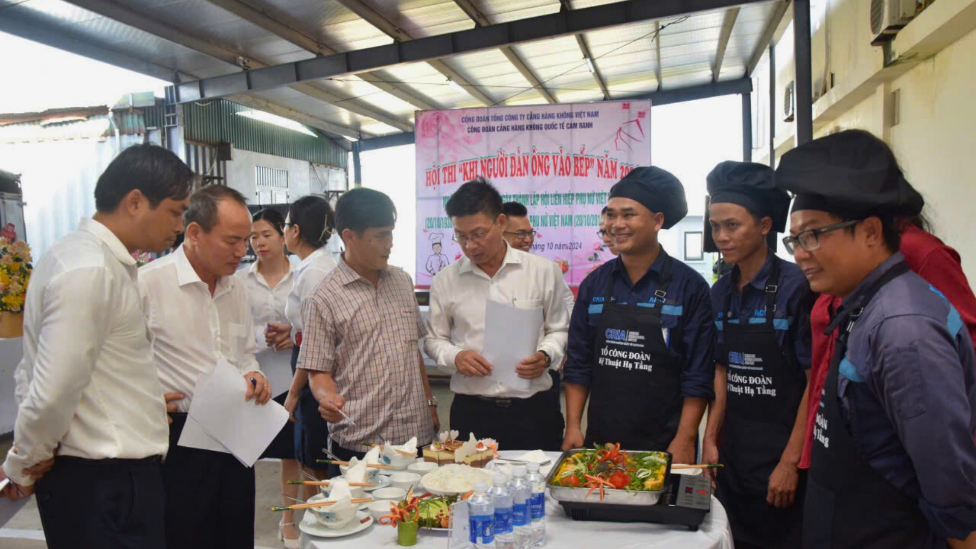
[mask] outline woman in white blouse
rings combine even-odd
[[[248,268],[239,271],[235,274],[244,281],[248,290],[254,324],[252,330],[258,345],[257,359],[276,396],[275,401],[283,405],[290,389],[292,377],[290,362],[292,342],[285,338],[280,344],[272,346],[267,343],[268,325],[281,322],[285,319],[285,306],[295,278],[295,268],[286,255],[283,232],[284,218],[279,212],[266,208],[253,214],[250,245],[258,259]],[[289,485],[286,481],[299,479],[299,464],[294,455],[295,427],[288,423],[261,456],[281,459],[281,487],[284,505],[291,505],[298,496],[298,485]],[[286,548],[297,548],[299,535],[294,523],[292,510],[283,514],[279,529],[279,539],[284,540]]]
[[[295,434],[295,458],[307,469],[315,470],[313,474],[318,478],[327,479],[327,469],[316,470],[315,460],[325,458],[321,450],[328,445],[328,425],[318,412],[318,404],[308,388],[307,372],[295,368],[300,350],[302,326],[302,301],[313,293],[327,274],[338,265],[325,247],[335,226],[334,213],[327,201],[320,197],[306,196],[291,205],[284,226],[284,239],[288,250],[298,256],[301,261],[295,273],[295,280],[285,308],[286,323],[272,323],[269,328],[268,343],[279,345],[289,339],[294,344],[291,361],[291,368],[294,375],[289,393],[284,405],[297,423]]]

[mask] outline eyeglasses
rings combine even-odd
[[[598,230],[596,234],[602,239],[604,239],[607,235],[612,236],[612,232],[605,230]]]
[[[821,228],[802,231],[795,236],[787,236],[782,239],[784,246],[791,255],[795,253],[795,244],[799,244],[805,251],[810,252],[819,248],[820,244],[819,235],[836,230],[854,226],[862,220],[854,220],[830,225]]]
[[[533,238],[537,235],[537,231],[533,230],[527,231],[522,230],[518,231],[504,231],[504,234],[516,236],[515,237],[520,240],[525,240]]]
[[[490,231],[497,221],[497,217],[492,223],[487,230],[480,232],[471,234],[470,236],[459,236],[455,233],[452,237],[452,240],[464,246],[468,241],[479,244],[486,238]]]

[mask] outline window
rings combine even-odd
[[[703,232],[684,232],[684,260],[689,261],[701,261],[704,259],[703,252]]]
[[[288,171],[284,169],[279,169],[256,166],[255,170],[256,192],[259,205],[274,204],[284,204],[288,203]]]

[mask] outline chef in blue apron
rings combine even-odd
[[[789,193],[774,186],[772,169],[762,164],[727,161],[718,165],[707,177],[707,190],[710,197],[708,221],[715,244],[732,269],[712,286],[711,296],[716,328],[716,353],[715,400],[711,401],[703,446],[703,461],[725,464],[721,471],[716,469],[717,495],[728,512],[736,548],[799,548],[802,517],[802,479],[798,469],[802,448],[806,414],[805,393],[811,361],[809,321],[813,295],[801,270],[795,264],[779,259],[767,245],[768,234],[785,232],[790,202]]]
[[[658,231],[675,226],[687,213],[685,194],[679,179],[658,167],[636,168],[611,188],[605,229],[611,232],[620,255],[592,272],[581,284],[571,320],[567,363],[564,372],[568,424],[563,444],[564,449],[597,443],[620,443],[624,449],[668,450],[676,463],[692,463],[696,453],[696,435],[707,402],[713,397],[713,341],[714,327],[708,286],[702,275],[667,254],[658,241]],[[589,399],[587,436],[580,429],[582,412]]]
[[[900,252],[896,218],[918,215],[924,200],[907,182],[879,139],[863,131],[844,131],[803,145],[785,154],[776,172],[777,186],[795,193],[789,236],[783,239],[814,291],[842,298],[842,303],[827,330],[840,331],[824,388],[819,400],[802,526],[803,548],[940,548],[976,542],[976,461],[976,382],[972,344],[958,313],[942,295],[908,268]]]

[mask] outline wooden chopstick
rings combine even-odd
[[[324,507],[334,505],[337,501],[323,501],[319,502],[298,504],[287,506],[272,507],[270,511],[274,512],[292,510],[297,510]],[[357,504],[372,502],[373,498],[356,498],[350,500],[350,503]]]
[[[328,460],[317,459],[316,463],[324,464],[343,465],[348,466],[350,462],[346,461]],[[366,464],[367,467],[380,469],[387,470],[395,470],[395,468],[391,466],[378,464]]]
[[[417,457],[417,454],[398,449],[394,449],[398,454],[411,457]],[[374,443],[368,443],[364,442],[363,445],[371,448],[378,446],[382,447],[382,445]]]
[[[330,485],[330,481],[309,481],[293,480],[289,480],[286,484],[293,485],[301,485],[322,486],[326,486]],[[352,487],[373,487],[376,485],[371,483],[351,482],[347,484]]]
[[[672,464],[671,467],[672,470],[681,469],[712,468],[723,467],[723,464]]]

